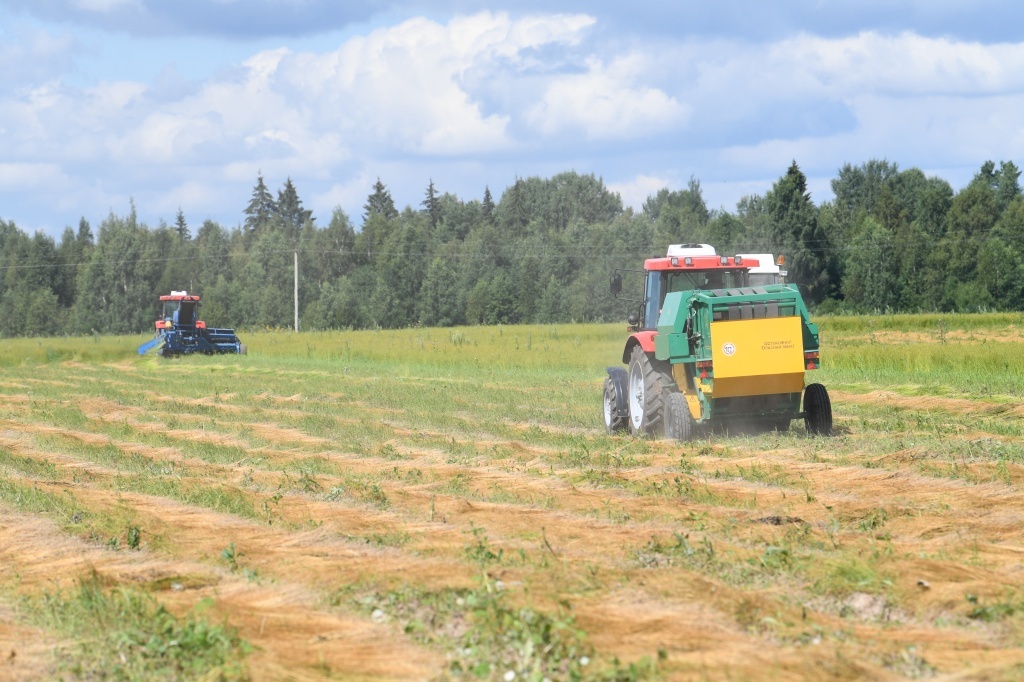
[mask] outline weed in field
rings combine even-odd
[[[62,493],[50,493],[38,488],[0,477],[0,499],[25,512],[52,515],[65,527],[76,527],[87,517],[87,512],[79,506],[69,490]]]
[[[977,595],[968,594],[964,596],[970,607],[967,613],[967,618],[984,622],[997,622],[1024,611],[1024,601],[1012,593],[999,601],[985,603]]]
[[[623,665],[614,661],[602,671],[592,660],[594,653],[566,604],[560,604],[555,613],[547,614],[528,606],[513,606],[509,593],[485,576],[481,577],[477,588],[432,592],[422,591],[410,586],[383,593],[372,592],[352,599],[356,606],[365,612],[398,621],[407,635],[418,641],[446,650],[449,659],[448,670],[453,676],[485,679],[560,680],[582,680],[588,666],[595,668],[588,677],[600,680],[650,680],[650,664]]]
[[[376,532],[363,536],[363,540],[369,544],[377,546],[388,547],[402,547],[411,542],[412,537],[408,532],[400,530],[394,530],[381,533]]]
[[[479,567],[484,568],[492,563],[501,564],[504,550],[500,548],[495,552],[492,548],[487,538],[486,531],[482,528],[472,524],[469,533],[473,535],[473,540],[465,546],[465,553],[468,559]]]
[[[704,535],[697,546],[692,545],[688,534],[673,532],[674,543],[666,544],[657,536],[652,537],[645,547],[634,551],[634,558],[641,566],[653,568],[663,566],[679,565],[691,569],[708,572],[714,572],[720,568],[713,544],[708,536]]]
[[[136,550],[140,549],[142,533],[141,529],[137,526],[131,524],[126,531],[126,544],[129,549]]]
[[[232,571],[234,572],[238,571],[240,567],[239,560],[241,553],[236,547],[234,541],[232,541],[229,546],[223,549],[221,553],[221,557]]]
[[[376,450],[375,456],[388,460],[408,460],[410,458],[396,450],[392,443],[383,443]]]
[[[230,627],[209,624],[200,612],[210,602],[202,602],[194,613],[183,619],[176,618],[148,594],[126,588],[105,589],[97,575],[79,582],[71,593],[57,592],[22,599],[19,611],[33,624],[59,631],[76,642],[73,649],[59,649],[56,653],[58,668],[77,679],[160,680],[196,679],[242,680],[249,678],[243,661],[251,649]]]
[[[881,657],[881,662],[884,667],[895,672],[900,675],[909,679],[923,679],[930,678],[936,675],[937,669],[926,661],[915,646],[909,646],[895,652],[887,653]]]
[[[380,509],[387,509],[391,504],[389,499],[384,490],[377,484],[371,484],[364,489],[363,500]]]
[[[260,517],[268,526],[272,525],[279,516],[277,508],[284,495],[283,491],[279,491],[263,501],[261,507],[261,512]]]
[[[869,532],[877,529],[884,525],[889,518],[888,512],[883,508],[879,507],[870,511],[860,519],[858,526],[860,530]]]
[[[856,556],[844,556],[833,559],[815,562],[807,568],[812,580],[811,590],[818,593],[843,596],[855,593],[886,594],[890,592],[893,585],[891,580],[863,558]]]
[[[59,480],[61,475],[53,463],[45,459],[18,456],[3,448],[0,448],[0,467],[4,467],[31,478],[49,480]]]

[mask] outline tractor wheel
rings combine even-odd
[[[627,426],[628,414],[624,414],[619,405],[625,402],[625,396],[619,396],[616,384],[610,376],[605,378],[603,394],[603,411],[605,427],[608,434],[612,434],[624,430]]]
[[[628,395],[628,403],[629,425],[632,432],[637,435],[659,435],[664,433],[663,420],[663,398],[673,384],[666,370],[662,366],[666,364],[650,358],[638,344],[632,351],[629,368]]]
[[[832,424],[833,426],[831,403],[826,388],[821,384],[814,383],[807,386],[804,392],[804,409],[806,430],[811,434],[828,436],[832,435]]]
[[[683,394],[676,392],[666,392],[664,399],[663,415],[665,437],[670,440],[683,441],[688,441],[692,438],[693,424],[693,419],[686,400]]]

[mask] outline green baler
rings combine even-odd
[[[819,368],[819,334],[795,285],[760,281],[751,272],[764,272],[770,255],[723,257],[706,245],[674,245],[666,258],[649,259],[645,264],[647,283],[639,315],[630,317],[632,331],[622,355],[628,369],[609,367],[604,392],[604,420],[609,433],[627,428],[638,434],[659,435],[682,440],[691,438],[695,424],[787,429],[791,420],[803,417],[808,433],[829,434],[832,428],[831,406],[825,386],[805,383],[805,372]],[[621,278],[612,281],[614,293],[621,289]]]

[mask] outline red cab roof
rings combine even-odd
[[[759,265],[759,260],[751,258],[741,258],[738,264],[735,257],[712,255],[695,255],[689,256],[657,257],[645,260],[644,269],[648,271],[655,271],[678,270],[682,271],[691,270],[744,269],[750,269]]]

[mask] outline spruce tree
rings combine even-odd
[[[289,240],[297,240],[303,226],[307,221],[312,219],[312,211],[303,208],[301,200],[294,185],[289,177],[283,187],[279,190],[276,205],[276,214],[279,218]]]
[[[432,228],[436,228],[440,220],[440,203],[438,200],[437,193],[432,179],[430,179],[428,187],[425,194],[425,198],[421,205],[425,214],[429,217],[430,223]]]
[[[828,245],[827,236],[820,228],[817,209],[811,200],[807,187],[807,180],[794,159],[786,173],[765,196],[765,205],[772,224],[772,243],[764,246],[768,250],[786,254],[790,267],[790,279],[803,287],[810,303],[819,303],[832,292],[836,274],[828,258]]]
[[[260,171],[257,183],[253,190],[251,199],[244,211],[246,218],[243,225],[243,230],[246,237],[251,238],[265,229],[276,212],[276,206],[272,196],[268,189]]]
[[[373,215],[379,215],[387,219],[396,218],[398,214],[393,200],[388,190],[379,177],[373,187],[374,192],[368,196],[367,202],[364,206],[364,222],[368,221]]]
[[[490,191],[489,186],[485,186],[485,190],[481,207],[481,215],[485,223],[489,225],[494,225],[494,217],[495,205]]]
[[[186,241],[191,239],[190,231],[180,205],[176,217],[175,230],[182,240]]]

